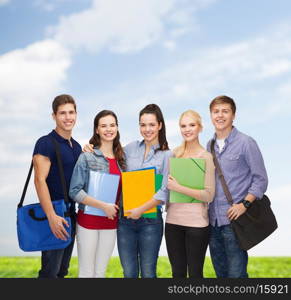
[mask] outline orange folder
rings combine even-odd
[[[154,168],[150,169],[140,170],[125,172],[121,172],[122,180],[123,206],[123,210],[125,211],[133,209],[142,205],[146,202],[152,198],[155,193],[155,169]],[[156,212],[156,207],[152,208],[144,213],[152,213]],[[125,216],[128,216],[129,214],[124,213]]]

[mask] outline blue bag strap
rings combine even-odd
[[[55,149],[57,160],[58,167],[60,174],[61,182],[64,195],[64,200],[67,204],[69,203],[69,199],[68,194],[66,187],[66,183],[64,173],[61,157],[59,146],[58,142],[53,138],[51,138],[53,142]],[[25,197],[28,185],[31,177],[33,166],[33,161],[32,159],[31,163],[27,177],[23,190],[22,195],[20,201],[18,205],[18,208],[22,207]]]

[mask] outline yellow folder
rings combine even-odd
[[[155,193],[155,168],[140,170],[125,172],[121,172],[122,180],[123,206],[123,210],[125,211],[133,209],[142,205],[146,202],[152,198]],[[152,213],[156,212],[156,207],[152,208],[144,213]],[[125,213],[124,213],[125,216],[130,215]]]

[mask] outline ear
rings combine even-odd
[[[52,116],[53,120],[56,120],[56,116],[55,113],[52,113]]]
[[[159,130],[163,129],[162,128],[162,122],[160,122],[159,125]]]
[[[99,132],[97,127],[95,131],[98,136],[99,134]]]

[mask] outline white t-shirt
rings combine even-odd
[[[225,139],[216,139],[216,141],[218,145],[219,149],[219,153],[221,153],[225,144]]]

